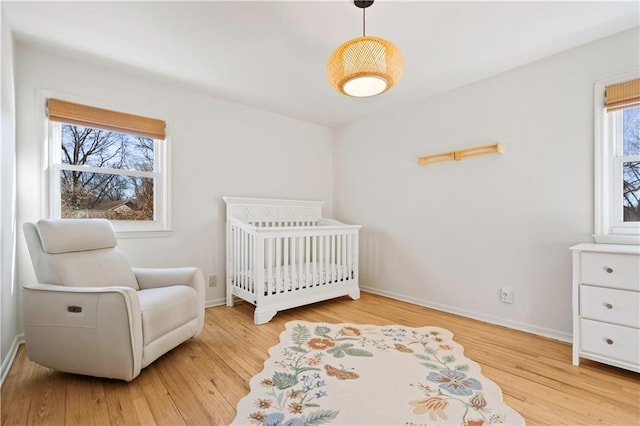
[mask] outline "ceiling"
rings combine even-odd
[[[355,7],[351,1],[211,1],[189,2],[146,1],[138,2],[31,2],[2,0],[3,13],[19,42],[39,45],[72,55],[138,72],[151,73],[214,96],[331,127],[417,101],[630,28],[640,25],[640,1],[617,2],[607,1],[567,2],[409,1],[377,0],[366,12],[367,34],[389,39],[403,52],[405,71],[397,86],[388,92],[372,98],[359,99],[342,96],[329,87],[326,76],[326,61],[334,49],[344,41],[362,35],[362,10]]]

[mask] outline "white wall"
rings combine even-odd
[[[15,155],[16,149],[15,126],[14,67],[14,59],[13,38],[0,6],[0,37],[1,43],[0,50],[1,56],[0,63],[0,198],[0,352],[0,384],[7,373],[16,350],[20,331],[20,323],[18,315],[19,298],[14,279],[15,202]]]
[[[16,44],[16,85],[18,145],[18,224],[39,219],[45,210],[40,201],[42,168],[41,163],[42,146],[37,130],[42,118],[37,116],[35,102],[38,88],[117,106],[124,111],[165,119],[168,123],[171,147],[171,171],[173,236],[168,238],[121,239],[119,245],[133,266],[198,266],[205,275],[218,274],[218,287],[207,288],[207,302],[222,302],[225,295],[224,277],[225,239],[223,195],[322,200],[326,202],[324,214],[330,215],[332,211],[332,135],[330,129],[275,114],[206,96],[148,76],[141,76],[52,54],[35,48]],[[21,231],[18,236],[18,282],[22,284],[35,281]]]
[[[563,339],[571,338],[571,268],[569,246],[590,240],[593,230],[593,87],[595,80],[636,69],[639,63],[639,32],[636,28],[458,89],[407,107],[371,117],[337,128],[334,133],[334,213],[343,220],[363,225],[361,244],[361,275],[363,287],[402,299]],[[417,167],[418,156],[498,142],[504,143],[505,155],[490,155]],[[503,304],[497,299],[500,286],[514,289],[514,304]]]

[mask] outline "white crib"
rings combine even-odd
[[[358,239],[359,225],[347,225],[332,219],[321,218],[322,201],[307,201],[222,197],[226,203],[227,227],[227,262],[226,266],[227,306],[233,306],[234,295],[255,305],[254,324],[268,323],[278,311],[346,295],[357,300],[360,296],[358,281]]]

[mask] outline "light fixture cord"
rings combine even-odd
[[[363,10],[363,37],[365,37],[365,33],[366,23],[365,16],[366,8],[361,9]]]

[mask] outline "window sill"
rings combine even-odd
[[[612,234],[597,234],[592,236],[596,243],[613,244],[621,244],[636,245],[640,245],[640,236],[638,235],[622,234],[618,235]]]
[[[116,234],[119,239],[148,238],[167,238],[172,236],[173,232],[172,230],[166,230],[146,231],[142,230],[132,231],[120,231],[116,230]]]

